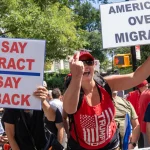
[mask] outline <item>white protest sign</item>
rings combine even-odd
[[[100,12],[101,16],[102,32],[103,44],[103,48],[110,48],[126,46],[140,45],[149,44],[150,42],[150,0],[140,0],[136,1],[132,1],[117,3],[110,4],[100,5]]]
[[[43,77],[44,66],[45,42],[44,40],[40,40],[18,39],[14,39],[0,38],[0,107],[16,108],[25,109],[35,109],[40,110],[41,108],[41,101],[33,96],[33,92],[36,90],[37,86],[42,85]]]

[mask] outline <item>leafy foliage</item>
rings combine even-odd
[[[148,57],[149,55],[150,57],[150,45],[143,45],[145,46],[141,46],[141,63],[143,63]]]
[[[92,50],[92,54],[98,59],[99,59],[101,63],[108,60],[105,53],[101,51],[102,47],[100,29],[100,18],[99,11],[91,5],[91,2],[99,3],[101,1],[87,0],[29,0],[1,0],[0,5],[0,25],[5,31],[10,33],[6,34],[10,37],[20,38],[39,39],[44,39],[47,41],[46,46],[47,51],[46,54],[46,60],[47,62],[45,66],[49,68],[53,60],[64,59],[69,55],[70,55],[76,50],[82,48],[86,48]]]
[[[63,93],[64,89],[64,82],[66,75],[67,74],[56,73],[50,74],[46,73],[44,77],[44,79],[47,83],[48,87],[48,89],[60,88],[60,89]]]
[[[106,55],[105,51],[101,51],[102,47],[102,41],[101,36],[99,32],[93,31],[94,32],[89,32],[87,35],[87,41],[89,42],[89,46],[88,44],[85,48],[93,51],[90,53],[97,59],[101,61],[99,62],[102,62],[106,60]]]
[[[102,62],[107,61],[108,63],[108,60],[104,51],[101,51],[102,47],[102,41],[100,29],[100,15],[99,10],[98,10],[91,5],[90,1],[85,1],[83,0],[82,3],[77,2],[79,3],[74,4],[74,8],[73,9],[77,15],[81,18],[80,23],[78,26],[79,28],[89,31],[86,34],[85,38],[88,43],[85,47],[87,49],[92,51],[92,55],[102,63]]]
[[[99,10],[95,9],[92,5],[91,3],[86,1],[85,3],[75,5],[74,11],[76,15],[77,13],[78,17],[79,15],[81,19],[80,21],[80,25],[79,27],[90,32],[92,31],[99,30],[100,26],[100,15]]]
[[[48,2],[46,6],[45,9],[43,5],[42,9],[39,1],[27,0],[21,1],[23,0],[7,0],[5,1],[3,0],[2,11],[1,9],[2,15],[0,19],[0,23],[1,27],[7,31],[13,31],[9,33],[9,37],[22,38],[41,39],[45,39],[47,42],[46,46],[47,52],[47,57],[51,59],[59,59],[66,58],[67,55],[72,54],[74,50],[84,46],[84,45],[88,43],[84,40],[84,36],[86,31],[80,30],[76,30],[76,24],[77,22],[73,19],[76,17],[72,11],[68,8],[65,6],[60,5],[60,3],[50,4],[52,3]]]

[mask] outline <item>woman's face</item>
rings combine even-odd
[[[88,58],[90,57],[85,56],[81,56],[83,57],[79,60],[83,62],[84,66],[84,71],[82,81],[91,81],[94,75],[94,59],[93,61]]]

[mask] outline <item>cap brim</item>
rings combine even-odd
[[[79,57],[79,60],[82,60],[83,57],[85,57],[89,60],[94,60],[94,57],[90,54],[86,53],[88,54],[84,54]]]

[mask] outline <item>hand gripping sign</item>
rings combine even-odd
[[[33,95],[33,93],[37,87],[37,86],[42,85],[43,77],[44,60],[45,48],[45,42],[44,40],[40,40],[18,39],[14,39],[0,38],[0,107],[16,108],[27,109],[41,109],[41,102],[38,100],[34,100],[36,99]]]

